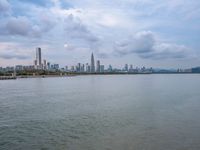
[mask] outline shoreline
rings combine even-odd
[[[182,72],[179,73],[175,72],[177,73],[171,72],[167,72],[169,73],[77,73],[71,74],[55,75],[29,75],[13,76],[0,76],[0,80],[11,80],[23,78],[43,78],[58,77],[69,77],[80,76],[85,75],[83,76],[92,75],[145,75],[160,74],[200,74],[200,73]]]

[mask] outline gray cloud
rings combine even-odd
[[[119,56],[122,56],[130,54],[137,54],[139,57],[147,59],[159,59],[178,58],[184,58],[188,56],[187,50],[188,51],[190,50],[186,47],[182,45],[173,44],[161,42],[155,38],[155,34],[153,32],[147,31],[143,31],[136,34],[136,35],[126,40],[118,42],[114,45],[114,53]]]
[[[28,19],[24,17],[20,17],[18,18],[10,18],[7,23],[5,29],[6,27],[6,29],[9,34],[16,35],[22,35],[24,36],[29,34],[31,30],[31,25]]]
[[[0,13],[8,11],[10,9],[10,5],[7,0],[0,0]]]
[[[40,37],[45,33],[49,32],[56,24],[56,21],[52,20],[50,17],[43,15],[45,16],[40,17],[35,23],[26,17],[20,17],[22,16],[16,17],[12,17],[2,20],[2,22],[0,24],[0,33],[3,35],[16,35],[32,37]]]
[[[69,16],[65,18],[64,23],[64,29],[67,37],[68,36],[70,38],[82,40],[86,41],[90,43],[94,43],[98,41],[98,37],[92,34],[89,29],[88,29],[86,25],[83,24],[79,18],[75,18],[72,14],[70,15]]]
[[[155,42],[154,34],[152,32],[148,31],[138,32],[135,36],[129,38],[129,39],[123,41],[117,42],[114,46],[114,48],[115,52],[121,55],[124,55],[132,53],[148,53],[152,51],[153,51],[153,47]]]
[[[15,54],[7,53],[8,54],[3,53],[5,54],[0,54],[0,58],[7,59],[20,59],[21,60],[28,59],[31,57],[24,55]]]

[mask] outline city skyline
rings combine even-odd
[[[16,1],[0,0],[0,66],[31,65],[33,60],[35,46],[43,49],[46,59],[64,66],[67,64],[71,65],[75,64],[80,60],[83,62],[88,62],[88,56],[93,52],[97,60],[102,60],[107,67],[110,63],[117,67],[121,67],[126,63],[135,66],[140,66],[168,68],[188,68],[200,65],[200,45],[198,41],[200,40],[199,13],[200,2],[193,0],[185,2],[184,1],[162,0],[130,0],[118,0],[114,1],[98,0],[93,1],[89,0],[78,1],[58,0],[29,0],[31,1],[20,0]]]

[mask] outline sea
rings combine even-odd
[[[12,80],[0,80],[0,150],[200,150],[200,74],[145,74],[143,75],[85,75],[66,77],[27,78]]]

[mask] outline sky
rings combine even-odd
[[[200,0],[105,0],[0,0],[0,66],[28,65],[32,65],[35,58],[35,51],[36,47],[42,47],[42,58],[52,63],[58,63],[62,66],[69,65],[67,66],[75,65],[80,62],[85,63],[90,62],[91,53],[93,52],[96,60],[101,60],[101,63],[107,65],[111,64],[115,67],[123,67],[125,63],[135,66],[142,67],[142,66],[158,68],[162,67],[169,68],[187,68],[200,65]]]

